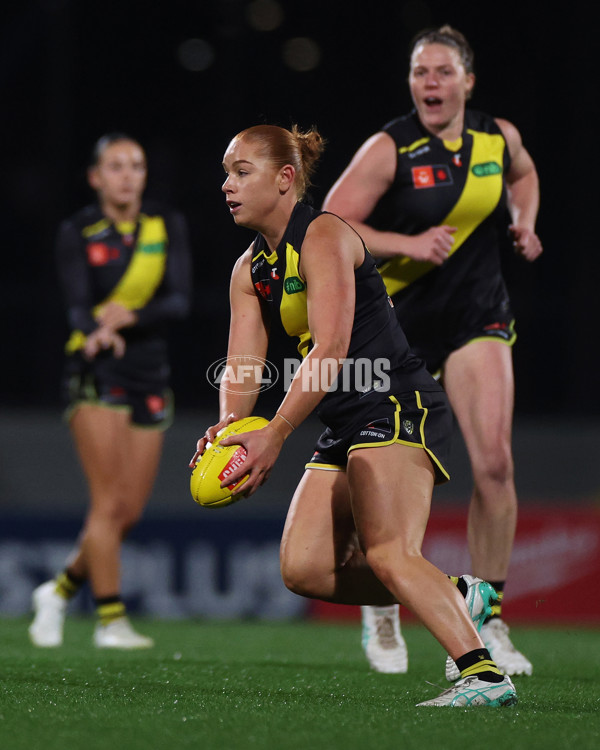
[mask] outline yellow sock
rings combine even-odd
[[[110,598],[112,599],[109,601],[98,601],[97,604],[96,611],[102,626],[105,626],[118,619],[125,616],[126,610],[124,603],[119,599]]]
[[[491,657],[488,650],[484,648],[471,651],[456,660],[456,664],[460,671],[461,678],[477,675],[481,679],[491,682],[501,682],[504,677]]]
[[[56,576],[56,585],[55,592],[66,600],[71,599],[79,590],[83,582],[75,581],[65,570]]]

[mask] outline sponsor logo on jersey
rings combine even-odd
[[[374,421],[370,423],[366,426],[367,429],[376,430],[385,433],[392,434],[392,428],[388,418],[383,419]]]
[[[304,291],[306,287],[305,286],[301,279],[295,276],[285,278],[284,287],[285,292],[289,295],[295,294]]]
[[[448,166],[443,165],[428,165],[411,168],[413,184],[416,189],[429,188],[450,185],[453,183],[452,176]]]
[[[497,175],[502,173],[502,167],[498,163],[494,161],[490,161],[473,165],[471,170],[476,177],[485,177],[490,176]]]
[[[109,246],[103,243],[93,242],[87,245],[86,249],[89,266],[101,266],[106,265],[109,261],[118,259],[120,255],[119,248]]]
[[[386,437],[384,433],[377,432],[373,430],[365,429],[360,432],[360,436],[363,437],[370,437],[374,438],[383,439]]]
[[[267,301],[272,301],[272,299],[270,279],[258,280],[260,281],[255,282],[255,287],[260,295]]]
[[[259,267],[260,268],[263,265],[265,261],[265,257],[261,257],[257,262],[253,264],[251,269],[251,273],[255,273]]]
[[[412,152],[408,152],[407,155],[409,159],[413,159],[424,154],[429,152],[431,149],[429,145],[421,147],[416,150]],[[403,153],[401,149],[399,153]]]

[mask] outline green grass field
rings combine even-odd
[[[145,652],[98,651],[91,646],[92,620],[74,618],[68,622],[63,649],[39,650],[28,644],[25,619],[0,619],[0,749],[5,750],[135,750],[158,748],[300,750],[388,750],[429,750],[575,748],[582,750],[600,749],[600,631],[587,629],[512,629],[513,638],[534,663],[534,676],[515,679],[520,701],[517,707],[504,709],[417,709],[414,704],[440,692],[429,683],[447,687],[443,676],[444,652],[422,626],[404,626],[410,654],[410,673],[398,676],[375,674],[368,669],[359,646],[359,627],[355,624],[159,621],[136,621],[140,629],[156,638],[157,647]]]

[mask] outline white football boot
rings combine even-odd
[[[34,612],[34,618],[28,629],[30,640],[35,646],[48,648],[61,646],[63,642],[63,633],[67,604],[67,600],[56,592],[56,580],[50,580],[37,587],[32,594],[32,601]]]
[[[485,706],[492,707],[515,706],[518,701],[515,688],[509,676],[505,675],[501,683],[493,683],[481,680],[475,675],[458,680],[453,686],[443,692],[436,698],[416,704],[419,706],[427,706],[472,707]]]
[[[533,667],[530,661],[514,647],[509,637],[509,627],[501,618],[493,618],[488,622],[484,624],[480,633],[485,645],[500,671],[507,675],[531,675]]]
[[[106,625],[97,624],[93,635],[94,645],[98,648],[121,649],[125,650],[146,649],[155,646],[152,638],[140,634],[135,631],[131,625],[127,617],[123,616],[118,618]]]
[[[362,646],[371,668],[378,672],[385,673],[406,673],[408,669],[408,656],[406,643],[400,631],[399,605],[392,605],[387,607],[361,606],[362,622]]]
[[[498,595],[492,586],[487,582],[479,578],[469,575],[464,575],[460,577],[467,583],[468,587],[467,595],[465,598],[466,604],[472,619],[478,631],[481,632],[485,620],[492,612],[492,603],[498,600]],[[459,678],[460,674],[458,669],[453,659],[448,655],[446,661],[445,674],[447,680],[453,682]]]

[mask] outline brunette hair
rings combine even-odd
[[[461,61],[465,69],[466,73],[474,73],[474,53],[465,36],[460,32],[449,25],[444,25],[435,29],[426,29],[418,33],[413,39],[410,46],[410,56],[411,58],[417,46],[424,44],[442,44],[457,50]]]
[[[136,139],[125,133],[121,132],[110,132],[100,137],[94,145],[90,157],[90,167],[94,167],[98,165],[105,149],[116,142],[127,141],[135,144],[144,150],[140,143]]]
[[[314,127],[304,132],[299,129],[297,125],[293,125],[291,130],[277,126],[264,124],[251,127],[242,131],[235,136],[233,141],[245,139],[258,144],[261,156],[266,158],[277,170],[288,164],[293,166],[296,172],[295,177],[296,192],[299,200],[303,198],[311,184],[310,178],[314,172],[316,164],[324,149],[325,141]]]

